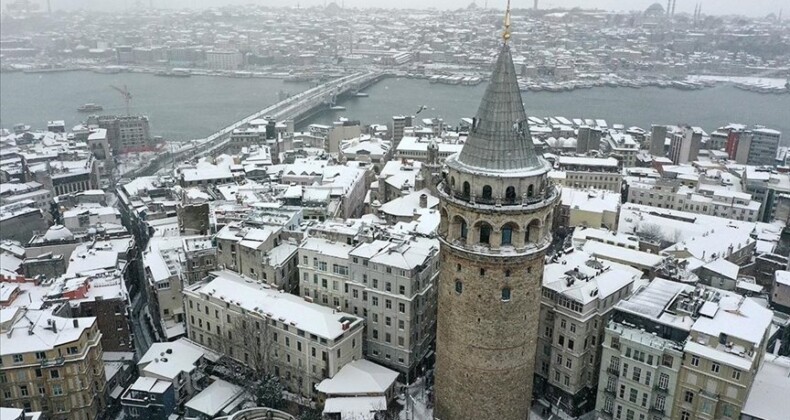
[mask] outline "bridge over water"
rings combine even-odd
[[[379,72],[358,72],[325,83],[302,92],[261,110],[218,131],[205,138],[193,140],[172,152],[166,152],[159,155],[146,165],[122,174],[123,178],[151,175],[175,161],[181,161],[212,154],[223,149],[228,143],[233,130],[243,127],[253,120],[266,117],[271,117],[278,121],[291,120],[296,123],[330,105],[337,98],[355,93],[387,76],[387,74]]]

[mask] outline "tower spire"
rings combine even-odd
[[[510,30],[511,22],[510,0],[508,0],[506,10],[504,21],[504,30],[502,36],[504,43],[507,44],[511,36]]]

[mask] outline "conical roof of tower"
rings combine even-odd
[[[466,141],[457,159],[461,163],[467,166],[496,172],[535,169],[543,166],[535,151],[528,125],[509,45],[504,43],[497,59],[490,82],[485,92]]]

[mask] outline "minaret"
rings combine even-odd
[[[442,266],[437,293],[438,297],[435,390],[435,418],[443,420],[481,419],[526,420],[531,406],[542,278],[545,253],[551,242],[551,219],[560,195],[559,189],[548,182],[547,175],[551,166],[535,152],[508,43],[510,36],[510,9],[508,4],[502,45],[492,75],[463,148],[460,152],[447,158],[447,174],[438,186],[441,220],[439,231]]]

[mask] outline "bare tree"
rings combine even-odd
[[[639,226],[636,230],[636,235],[642,240],[647,242],[658,243],[665,239],[662,231],[659,225],[647,223]]]

